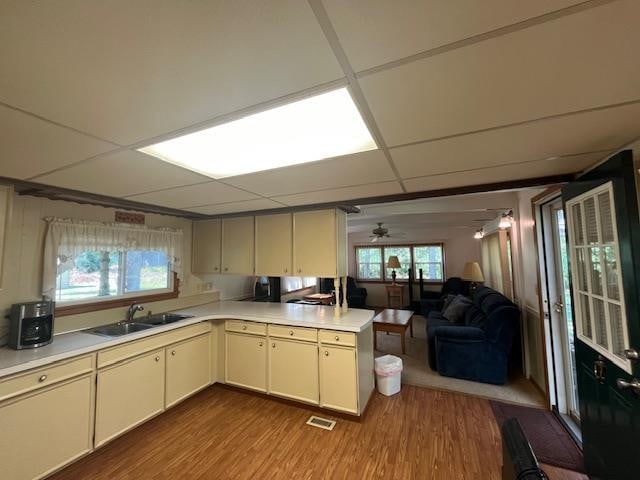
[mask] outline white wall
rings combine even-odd
[[[375,245],[399,243],[415,244],[424,243],[443,243],[445,254],[445,277],[461,276],[466,262],[473,261],[480,261],[480,242],[472,237],[475,232],[474,228],[431,228],[427,229],[405,229],[407,236],[401,239],[379,241]],[[358,282],[358,285],[367,288],[367,306],[385,306],[387,302],[384,283],[376,283]],[[355,255],[355,245],[370,245],[368,234],[352,233],[348,235],[349,275],[355,277],[356,268]],[[439,291],[440,285],[425,285],[425,289]],[[414,299],[419,299],[418,286],[414,287]],[[408,291],[404,294],[408,296]]]
[[[114,209],[32,197],[14,195],[12,216],[5,250],[4,287],[0,292],[0,345],[6,343],[8,321],[4,318],[13,303],[38,300],[41,296],[43,251],[46,225],[43,218],[51,216],[110,222],[114,221]],[[239,298],[252,294],[254,277],[227,276],[196,276],[191,273],[191,220],[164,215],[146,214],[146,224],[153,227],[163,226],[183,229],[184,233],[183,279],[180,285],[180,294],[178,298],[149,304],[146,310],[163,311],[214,301],[220,297],[224,299]],[[126,306],[87,314],[65,316],[56,318],[56,333],[85,328],[123,319]],[[208,282],[211,287],[211,292],[203,293]]]

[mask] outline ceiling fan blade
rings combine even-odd
[[[370,242],[373,243],[377,242],[379,239],[379,237],[378,236],[374,236],[371,240]]]

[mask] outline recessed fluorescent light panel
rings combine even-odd
[[[342,88],[258,113],[233,121],[142,148],[139,151],[216,179],[311,162],[328,158],[376,149],[376,145],[352,99],[346,88]]]

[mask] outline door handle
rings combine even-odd
[[[640,381],[637,380],[639,379],[633,378],[630,382],[624,380],[620,378],[619,377],[616,381],[616,385],[618,389],[622,390],[626,389],[630,389],[635,393],[636,393],[640,394]]]
[[[631,360],[638,360],[640,357],[639,353],[634,349],[625,349],[623,353],[626,359]]]
[[[594,375],[597,380],[598,380],[600,384],[605,382],[605,374],[606,368],[605,363],[601,356],[600,355],[598,359],[594,361],[593,370]]]

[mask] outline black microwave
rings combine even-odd
[[[51,343],[53,339],[55,304],[53,301],[39,301],[35,302],[21,303],[12,305],[11,311],[9,315],[9,321],[10,325],[8,345],[12,348],[17,349],[35,348]]]

